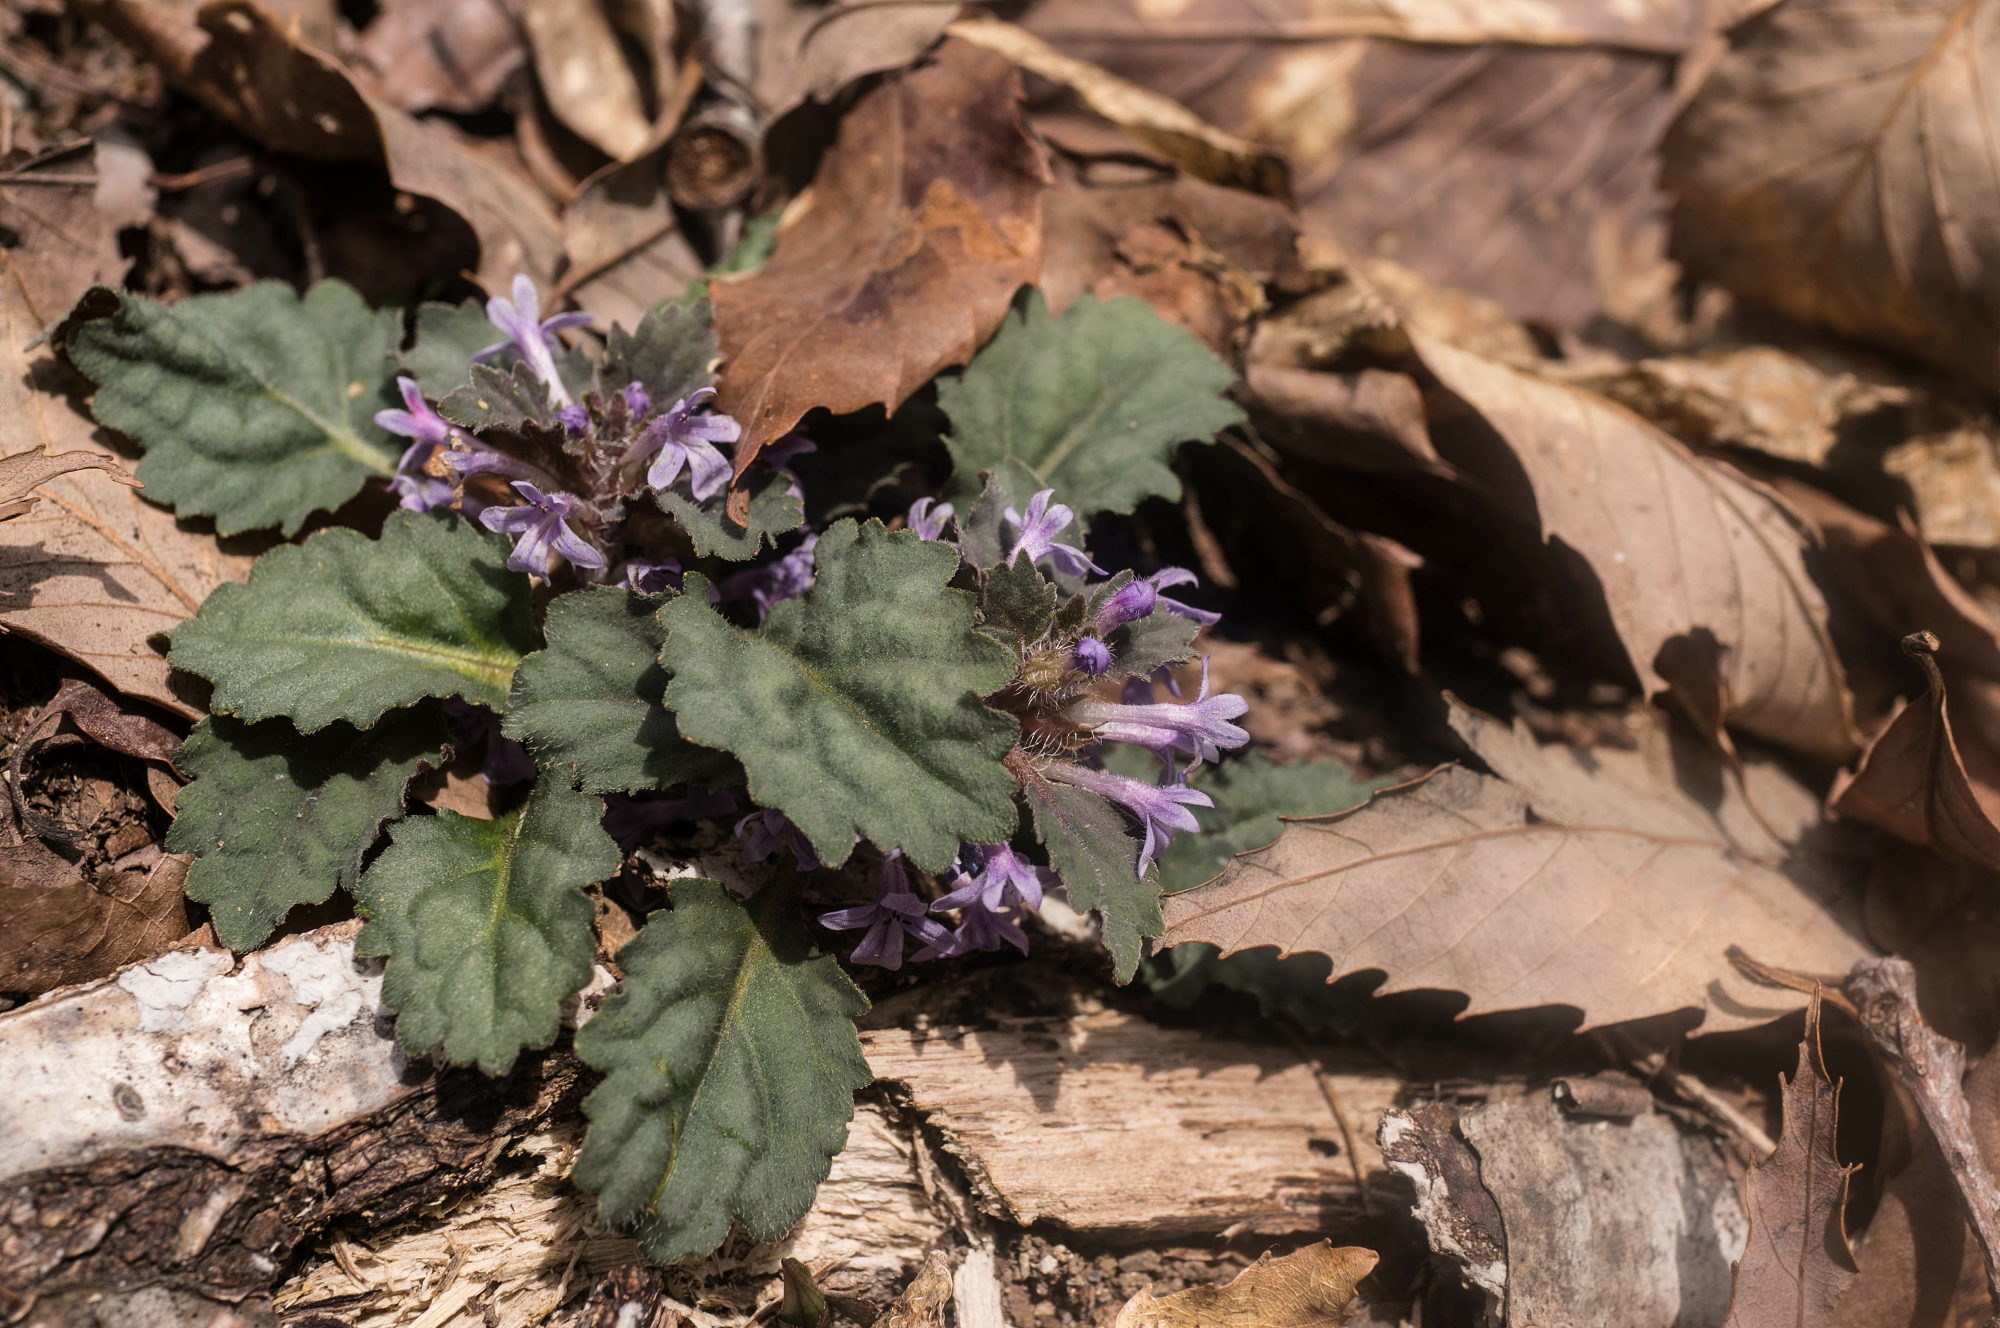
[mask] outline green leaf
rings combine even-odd
[[[489,822],[442,810],[432,817],[408,817],[390,825],[390,844],[361,877],[355,894],[368,923],[356,942],[357,953],[389,956],[383,987],[384,1000],[398,1011],[398,1038],[419,1055],[440,1044],[453,1063],[476,1063],[486,1074],[506,1074],[521,1049],[545,1047],[557,1034],[560,1004],[589,981],[593,961],[592,906],[581,889],[618,871],[622,855],[601,826],[601,800],[570,788],[562,777],[545,772],[520,810]]]
[[[845,861],[857,833],[885,849],[900,847],[919,868],[938,872],[950,864],[960,841],[990,842],[1006,838],[1015,826],[1014,781],[1001,763],[1017,735],[1015,721],[978,700],[1012,680],[1014,653],[975,629],[973,597],[946,585],[959,567],[956,550],[908,532],[845,520],[829,528],[817,545],[815,587],[804,597],[777,605],[758,631],[735,628],[707,605],[707,582],[696,576],[659,614],[669,636],[661,659],[671,675],[664,698],[690,740],[734,753],[746,771],[753,801],[785,812],[829,865]]]
[[[1128,982],[1138,966],[1143,940],[1164,933],[1157,874],[1151,867],[1143,879],[1136,873],[1140,842],[1131,832],[1129,819],[1115,804],[1089,791],[1031,775],[1022,787],[1033,817],[1035,832],[1049,853],[1051,865],[1061,877],[1072,906],[1099,914],[1103,942],[1113,957],[1116,980]]]
[[[854,1091],[872,1080],[851,1021],[869,1004],[830,957],[814,954],[790,891],[769,885],[746,905],[709,880],[674,882],[670,911],[656,913],[619,955],[627,977],[575,1039],[579,1057],[608,1076],[584,1103],[590,1129],[573,1171],[577,1183],[600,1194],[604,1216],[614,1223],[644,1217],[637,1236],[649,1255],[663,1261],[708,1253],[721,1242],[734,1218],[757,1240],[776,1240],[804,1215],[846,1136]]]
[[[1008,459],[991,471],[982,473],[978,498],[967,507],[959,503],[959,542],[963,558],[973,566],[983,570],[1002,565],[1015,542],[1019,531],[1005,521],[1004,511],[1024,509],[1032,495],[1044,486],[1019,461]],[[1082,548],[1083,531],[1076,521],[1057,534],[1057,541]]]
[[[1200,626],[1192,620],[1160,608],[1148,616],[1120,626],[1111,633],[1108,643],[1112,649],[1118,672],[1142,678],[1161,666],[1183,662],[1192,656],[1194,641]]]
[[[448,391],[438,403],[438,413],[448,421],[475,432],[493,428],[521,433],[554,434],[557,409],[544,383],[524,365],[516,364],[509,370],[480,362],[469,366],[468,380]]]
[[[1054,487],[1057,499],[1082,514],[1131,511],[1146,497],[1177,497],[1181,487],[1169,464],[1178,443],[1207,441],[1244,418],[1236,406],[1219,396],[1234,380],[1235,374],[1194,337],[1135,298],[1079,298],[1058,321],[1050,316],[1040,293],[1032,291],[957,379],[939,380],[939,401],[952,423],[947,441],[956,471],[955,496],[971,497],[975,474],[1018,461],[1035,477],[1035,488]]]
[[[981,605],[985,628],[1004,635],[1002,639],[1026,645],[1037,641],[1050,629],[1055,612],[1058,589],[1038,572],[1024,556],[1012,566],[1002,563],[986,573]]]
[[[416,312],[414,345],[398,357],[402,369],[435,399],[468,382],[471,356],[501,340],[503,334],[485,317],[483,301],[469,299],[457,305],[434,302],[423,303]]]
[[[264,555],[245,583],[219,586],[195,617],[173,631],[171,662],[216,684],[211,708],[253,721],[284,715],[308,733],[340,719],[365,728],[387,711],[429,697],[457,696],[501,711],[519,658],[540,645],[532,619],[528,577],[505,569],[508,541],[452,515],[399,512],[388,517],[379,542],[345,529],[327,530]]]
[[[304,736],[280,718],[252,726],[219,714],[200,723],[175,755],[175,765],[194,781],[180,793],[177,816],[166,834],[169,851],[196,855],[185,885],[189,898],[208,905],[218,938],[235,951],[259,946],[295,905],[324,902],[336,888],[352,888],[384,822],[401,813],[406,785],[427,763],[435,765],[448,735],[439,708],[427,704],[369,731],[338,724]]]
[[[749,480],[751,492],[747,527],[738,527],[727,518],[723,502],[713,502],[705,509],[678,492],[670,491],[656,495],[662,509],[672,515],[690,539],[698,556],[740,561],[754,558],[763,547],[775,544],[775,537],[799,526],[803,520],[803,501],[791,492],[790,478],[766,469]]]
[[[523,659],[515,672],[505,725],[506,734],[524,743],[543,766],[568,765],[589,792],[633,792],[691,782],[711,785],[741,782],[733,761],[724,753],[689,743],[680,736],[674,717],[660,702],[667,676],[657,658],[666,636],[655,615],[663,598],[637,595],[615,587],[597,587],[561,596],[550,603],[544,627],[548,647]]]
[[[654,406],[663,410],[699,389],[713,384],[710,366],[716,355],[710,304],[705,298],[686,303],[668,298],[645,311],[633,333],[613,325],[596,378],[599,394],[607,396],[637,380],[652,397]]]
[[[111,316],[76,323],[67,330],[67,351],[77,367],[99,385],[92,408],[98,421],[131,437],[147,450],[136,471],[149,498],[186,515],[212,516],[221,535],[276,525],[291,536],[315,510],[332,510],[355,494],[370,476],[391,473],[403,443],[372,424],[374,411],[398,404],[389,370],[403,331],[396,311],[370,311],[351,286],[325,280],[300,299],[284,283],[263,282],[229,294],[192,296],[167,307],[130,295],[119,296]]]

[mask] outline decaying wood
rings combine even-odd
[[[245,1324],[263,1322],[267,1305],[293,1323],[324,1314],[351,1328],[387,1328],[423,1305],[425,1328],[569,1323],[616,1291],[638,1251],[621,1235],[599,1231],[594,1201],[566,1181],[581,1132],[582,1068],[559,1044],[500,1081],[408,1062],[396,1045],[376,966],[353,956],[353,923],[289,939],[240,961],[220,949],[181,949],[0,1016],[0,1058],[15,1068],[0,1103],[0,1316],[155,1288],[227,1301]],[[776,1245],[731,1244],[715,1258],[666,1270],[647,1294],[691,1325],[743,1324],[775,1296],[780,1258],[802,1259],[831,1293],[876,1297],[901,1285],[934,1249],[964,1247],[990,1261],[995,1223],[1048,1226],[1105,1245],[1253,1234],[1338,1235],[1361,1217],[1357,1175],[1383,1182],[1381,1155],[1363,1138],[1400,1093],[1396,1078],[1359,1053],[1315,1069],[1292,1051],[1165,1027],[1079,997],[1065,1016],[993,1018],[1001,1026],[866,1031],[868,1057],[883,1082],[863,1097],[845,1150],[801,1227]],[[998,1285],[960,1270],[955,1296],[992,1308]],[[1332,1091],[1357,1127],[1358,1157],[1345,1146],[1324,1094]]]
[[[989,1216],[1023,1225],[1041,1222],[1107,1239],[1212,1236],[1233,1230],[1270,1234],[1337,1231],[1362,1216],[1358,1175],[1392,1183],[1372,1140],[1377,1122],[1396,1101],[1401,1085],[1380,1063],[1362,1053],[1336,1053],[1326,1066],[1327,1083],[1357,1127],[1356,1156],[1348,1155],[1313,1068],[1288,1047],[1245,1044],[1160,1026],[1127,1013],[1096,1008],[1067,1019],[1009,1023],[1005,1028],[882,1029],[864,1033],[864,1048],[875,1073],[930,1124],[971,1179]]]

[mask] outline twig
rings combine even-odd
[[[1647,1077],[1663,1081],[1679,1098],[1696,1106],[1734,1133],[1749,1152],[1750,1160],[1761,1161],[1774,1153],[1778,1145],[1758,1124],[1697,1077],[1670,1065],[1663,1053],[1655,1052],[1631,1063]]]
[[[1301,1059],[1313,1074],[1317,1086],[1335,1121],[1357,1190],[1360,1205],[1364,1215],[1373,1216],[1371,1196],[1367,1178],[1358,1155],[1354,1131],[1328,1073],[1317,1056],[1312,1053],[1298,1029],[1288,1020],[1280,1020],[1280,1027]]]
[[[2000,1190],[1979,1149],[1963,1088],[1965,1057],[1963,1046],[1940,1035],[1923,1020],[1916,998],[1914,968],[1907,960],[1893,958],[1862,960],[1851,972],[1844,987],[1856,1006],[1859,1023],[1898,1071],[1946,1161],[1984,1260],[1993,1314],[1988,1326],[2000,1325]]]

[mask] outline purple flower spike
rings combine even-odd
[[[916,532],[921,540],[932,541],[941,539],[945,524],[955,516],[954,506],[948,503],[937,503],[934,498],[927,496],[915,501],[910,508],[906,520],[907,527]]]
[[[638,444],[642,451],[658,450],[647,472],[647,483],[658,492],[671,487],[684,466],[689,470],[692,495],[699,502],[705,502],[728,484],[733,465],[715,445],[718,441],[734,443],[740,436],[740,425],[728,416],[697,412],[700,406],[715,393],[713,388],[703,388],[677,402],[648,425]]]
[[[407,409],[384,409],[374,413],[373,422],[385,431],[430,445],[448,445],[459,432],[431,408],[414,380],[406,376],[397,376],[396,384]]]
[[[558,413],[558,420],[567,434],[572,438],[580,438],[589,430],[590,418],[588,410],[581,405],[571,404],[561,408]]]
[[[816,870],[822,865],[808,839],[781,812],[771,809],[761,809],[747,815],[737,823],[734,833],[744,840],[742,852],[748,862],[763,862],[782,847],[790,849],[799,868],[803,870]]]
[[[898,851],[885,857],[878,876],[878,890],[874,904],[834,911],[821,915],[817,921],[832,930],[866,930],[850,957],[852,961],[892,969],[901,968],[906,937],[915,937],[931,952],[943,953],[952,939],[948,929],[928,916],[928,905],[912,891]]]
[[[1238,694],[1209,695],[1208,664],[1204,657],[1202,689],[1194,702],[1129,705],[1086,698],[1072,703],[1062,711],[1065,718],[1092,729],[1099,739],[1140,744],[1162,755],[1179,750],[1211,763],[1218,760],[1220,749],[1240,747],[1250,739],[1247,731],[1229,721],[1246,713],[1249,703]]]
[[[1175,831],[1199,832],[1201,828],[1188,807],[1213,807],[1212,801],[1206,794],[1180,783],[1158,786],[1108,772],[1056,761],[1042,767],[1042,773],[1049,779],[1073,785],[1119,803],[1139,821],[1145,834],[1136,870],[1142,878],[1159,851],[1168,846]]]
[[[1073,510],[1064,505],[1051,502],[1054,490],[1046,489],[1036,493],[1030,500],[1025,517],[1013,507],[1004,509],[1003,518],[1021,532],[1005,560],[1011,566],[1024,551],[1032,563],[1048,557],[1059,572],[1072,576],[1081,576],[1087,571],[1102,575],[1103,571],[1077,547],[1056,542],[1056,538],[1074,519]]]
[[[530,277],[517,274],[512,284],[513,300],[492,296],[485,307],[489,322],[506,334],[506,339],[480,350],[471,359],[481,362],[511,348],[548,387],[553,401],[561,407],[571,404],[571,398],[556,368],[553,352],[559,346],[552,333],[568,327],[586,325],[592,321],[590,314],[578,312],[562,313],[541,320],[538,293]]]
[[[506,562],[509,569],[548,578],[554,558],[557,554],[580,567],[597,569],[606,566],[605,555],[576,535],[566,523],[578,506],[577,500],[567,493],[545,494],[530,482],[518,480],[511,485],[526,501],[522,506],[488,508],[480,514],[480,523],[490,530],[516,535],[516,546]]]
[[[1220,621],[1220,614],[1196,608],[1161,595],[1158,599],[1158,606],[1172,614],[1191,620],[1203,626],[1210,626]],[[1184,568],[1168,567],[1152,575],[1148,580],[1157,589],[1186,584],[1193,585],[1198,584],[1198,579],[1194,573]]]
[[[1108,672],[1112,661],[1111,651],[1103,641],[1090,637],[1084,637],[1077,641],[1072,653],[1072,660],[1075,668],[1091,677],[1099,677]]]
[[[1157,590],[1149,579],[1136,579],[1115,593],[1098,611],[1094,620],[1094,627],[1099,634],[1107,634],[1120,626],[1150,616],[1161,603]]]

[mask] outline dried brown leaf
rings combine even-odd
[[[85,879],[71,864],[32,839],[22,845],[0,845],[0,991],[31,994],[104,976],[121,966],[164,950],[188,930],[182,889],[190,859],[178,855],[161,855],[149,869],[108,873],[95,883]]]
[[[139,488],[138,481],[110,456],[100,452],[79,450],[49,455],[40,444],[28,451],[0,457],[0,523],[24,515],[33,509],[40,497],[32,491],[58,476],[86,469],[102,470],[122,484]]]
[[[132,0],[89,0],[85,7],[127,42],[158,63],[172,79],[251,136],[276,149],[319,160],[382,163],[396,189],[437,201],[463,217],[480,243],[480,279],[499,290],[519,271],[546,281],[560,260],[561,247],[553,210],[525,174],[476,149],[439,120],[419,120],[392,105],[373,99],[337,61],[302,44],[251,0],[210,0],[196,11],[197,29]]]
[[[1983,221],[2000,209],[2000,146],[1990,65],[2000,54],[2000,11],[1974,0],[1918,4],[1902,0],[1792,0],[1745,26],[1666,141],[1665,180],[1675,194],[1676,250],[1692,268],[1796,319],[1917,355],[1991,386],[2000,380],[2000,234]]]
[[[1728,722],[1776,743],[1828,760],[1842,760],[1855,749],[1852,718],[1841,665],[1828,631],[1828,606],[1805,566],[1806,533],[1771,491],[1720,463],[1700,458],[1651,424],[1599,396],[1479,358],[1413,329],[1408,333],[1418,359],[1443,387],[1478,413],[1505,451],[1498,455],[1474,437],[1453,461],[1501,486],[1512,460],[1525,473],[1544,537],[1559,539],[1580,553],[1596,575],[1628,658],[1649,696],[1674,686],[1698,717],[1721,709]]]
[[[1736,974],[1725,955],[1730,945],[1767,946],[1790,968],[1842,972],[1865,953],[1834,883],[1809,874],[1796,879],[1754,857],[1674,785],[1589,777],[1587,759],[1562,748],[1538,748],[1488,720],[1484,732],[1461,721],[1479,751],[1511,777],[1505,781],[1455,766],[1383,793],[1346,814],[1290,822],[1272,846],[1238,857],[1217,881],[1165,899],[1166,945],[1205,940],[1229,952],[1262,946],[1327,954],[1335,977],[1370,968],[1387,973],[1386,992],[1431,987],[1466,993],[1469,1013],[1547,1005],[1572,1005],[1590,1026],[1705,1008],[1704,1032],[1756,1026],[1800,1006],[1795,995],[1753,985]]]
[[[191,715],[200,713],[169,688],[167,661],[148,641],[191,615],[217,584],[246,577],[251,558],[223,552],[213,536],[178,525],[172,514],[147,503],[120,477],[123,469],[95,443],[95,424],[70,399],[37,389],[58,370],[52,353],[21,349],[40,332],[46,318],[30,301],[18,274],[22,263],[0,255],[0,419],[11,422],[0,433],[0,461],[42,450],[104,456],[106,466],[51,478],[41,485],[35,511],[0,524],[0,628],[31,638],[90,667],[119,690]]]
[[[1794,1075],[1783,1084],[1784,1127],[1777,1151],[1752,1169],[1745,1187],[1751,1234],[1744,1255],[1738,1264],[1725,1328],[1821,1328],[1855,1271],[1845,1234],[1843,1218],[1850,1167],[1841,1165],[1834,1154],[1839,1084],[1828,1077],[1820,1052],[1819,998],[1816,994],[1807,1008],[1806,1029]]]
[[[126,265],[119,252],[116,230],[99,212],[97,151],[87,142],[32,155],[14,153],[0,159],[0,244],[20,255],[31,255],[34,261],[21,263],[18,275],[34,307],[51,317],[67,309],[78,293],[93,284],[119,285]]]
[[[1900,710],[1863,756],[1858,768],[1835,785],[1829,802],[1842,815],[1866,822],[1912,843],[1927,845],[1956,860],[2000,869],[2000,788],[1970,772],[1951,725],[1945,682],[1935,659],[1939,639],[1926,631],[1906,636],[1903,647],[1924,672],[1928,685],[1925,695]]]
[[[45,736],[43,726],[56,715],[64,715],[87,737],[107,748],[139,759],[170,764],[182,740],[173,730],[147,715],[124,707],[115,699],[82,679],[71,678],[63,680],[54,697],[40,710],[24,732],[24,736]]]
[[[943,1328],[945,1307],[952,1298],[953,1283],[949,1261],[942,1252],[935,1250],[927,1254],[915,1277],[878,1320],[878,1328]]]
[[[508,79],[527,61],[521,25],[499,0],[387,0],[359,37],[354,51],[354,72],[373,98],[413,114],[435,109],[465,114],[485,110],[496,100]]]
[[[1112,1328],[1339,1328],[1355,1313],[1356,1284],[1375,1268],[1379,1256],[1361,1247],[1334,1247],[1328,1240],[1278,1258],[1267,1252],[1226,1284],[1195,1286],[1160,1298],[1143,1289],[1119,1311]]]
[[[526,0],[520,10],[542,94],[556,117],[568,128],[615,160],[628,160],[644,151],[653,135],[643,93],[604,6],[597,0]]]
[[[1475,4],[1417,0],[1394,4],[1285,0],[1248,9],[1236,0],[1194,0],[1165,7],[1140,0],[1042,0],[1024,22],[1057,47],[1171,99],[1232,136],[1281,150],[1291,162],[1297,200],[1308,229],[1360,254],[1378,253],[1408,264],[1434,280],[1497,298],[1513,316],[1578,327],[1604,312],[1635,319],[1664,304],[1673,271],[1666,261],[1665,201],[1646,163],[1674,112],[1676,57],[1710,31],[1702,6],[1685,0],[1613,6],[1587,2]]]
[[[719,385],[721,407],[744,424],[737,469],[817,405],[840,414],[878,403],[893,409],[943,368],[964,361],[1001,324],[1016,288],[1038,275],[1042,250],[1042,194],[1050,179],[1042,151],[1022,126],[1020,74],[1000,56],[955,40],[941,47],[934,62],[884,80],[847,113],[801,211],[780,231],[772,259],[747,278],[713,285],[716,331],[724,362]]]

